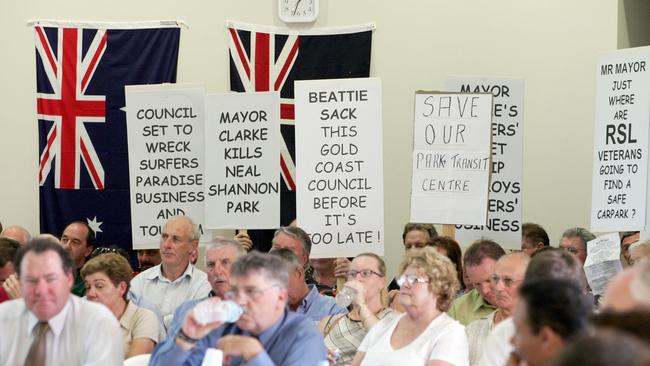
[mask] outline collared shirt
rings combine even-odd
[[[121,334],[118,323],[114,315],[104,305],[90,302],[84,299],[71,295],[63,308],[58,314],[48,321],[50,329],[46,336],[46,366],[73,365],[121,366],[124,354]],[[0,327],[2,334],[0,338],[0,365],[23,365],[35,337],[35,328],[39,321],[26,307],[23,298],[0,303]]]
[[[156,343],[159,341],[159,326],[160,326],[157,316],[151,311],[137,306],[129,300],[124,312],[119,320],[120,327],[122,332],[124,347],[124,352],[125,358],[128,356],[133,340],[144,338],[149,339]]]
[[[506,364],[511,352],[513,351],[513,347],[510,341],[516,332],[513,317],[508,317],[495,326],[486,339],[484,343],[482,356],[478,365],[483,366],[502,366]]]
[[[476,289],[473,289],[464,295],[454,300],[447,312],[449,316],[457,320],[463,325],[467,325],[471,322],[480,318],[485,317],[495,310],[496,310],[496,307],[486,302]]]
[[[326,360],[326,350],[322,336],[312,321],[301,315],[286,310],[277,322],[257,336],[264,350],[246,363],[247,366],[268,366],[272,365],[293,366],[317,366]],[[185,351],[176,344],[176,338],[169,337],[155,348],[150,361],[151,365],[188,365],[197,366],[201,364],[208,347],[215,347],[217,342],[222,336],[234,334],[251,336],[249,332],[244,331],[234,323],[227,323],[214,330],[200,340],[192,349]],[[230,365],[235,366],[243,364],[243,359],[239,357],[231,357]]]
[[[148,302],[156,306],[158,311],[163,320],[164,327],[168,328],[173,318],[174,312],[179,305],[189,300],[205,298],[212,289],[207,279],[207,274],[193,266],[192,264],[188,264],[183,274],[173,282],[163,276],[161,270],[161,265],[154,266],[136,276],[131,282],[131,290],[135,295],[133,298],[137,305],[139,305],[139,299],[143,298]]]
[[[469,355],[470,365],[477,365],[482,353],[484,352],[484,347],[485,341],[494,327],[494,321],[497,311],[494,311],[487,316],[473,321],[466,326],[466,331],[468,339],[469,349]]]
[[[311,289],[298,307],[295,312],[299,314],[303,314],[313,321],[319,321],[329,315],[331,315],[347,313],[347,309],[343,308],[336,304],[334,298],[320,294],[316,286],[312,284],[307,286]]]

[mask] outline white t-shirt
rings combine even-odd
[[[408,345],[396,350],[390,345],[390,340],[398,322],[406,313],[396,317],[383,319],[372,327],[359,347],[359,351],[364,352],[365,356],[361,365],[371,365],[375,366],[384,365],[407,365],[411,366],[424,365],[430,360],[442,360],[457,366],[468,366],[468,343],[464,327],[458,321],[454,320],[444,312],[431,322],[422,334],[421,334]]]

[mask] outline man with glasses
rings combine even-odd
[[[575,227],[566,230],[562,235],[559,246],[562,249],[572,254],[584,265],[587,255],[587,242],[596,239],[595,235],[586,229],[579,227]]]
[[[306,316],[314,321],[319,321],[328,315],[332,315],[346,313],[347,310],[337,305],[332,297],[320,294],[316,285],[312,283],[308,285],[305,281],[305,270],[292,250],[285,248],[273,248],[269,253],[279,257],[286,261],[289,267],[288,290],[288,303],[289,309],[298,313]]]
[[[231,267],[231,297],[245,312],[234,324],[217,321],[203,325],[197,321],[192,311],[188,312],[180,330],[175,338],[169,338],[157,346],[152,355],[150,364],[161,365],[201,365],[208,348],[215,346],[222,350],[230,365],[283,365],[287,366],[308,365],[319,365],[326,360],[326,351],[322,337],[311,320],[287,309],[288,291],[288,267],[286,261],[274,255],[251,252],[237,260]],[[220,302],[217,297],[207,301]]]
[[[85,296],[86,291],[85,284],[80,275],[80,270],[86,262],[86,258],[90,255],[93,250],[95,243],[95,234],[88,224],[82,221],[74,221],[66,226],[61,236],[60,241],[62,245],[70,254],[74,263],[74,283],[71,292],[76,295],[81,297]]]
[[[478,364],[480,357],[484,352],[483,346],[486,339],[495,326],[512,315],[518,300],[518,290],[523,280],[527,268],[531,258],[526,254],[522,252],[516,252],[501,256],[495,265],[494,270],[490,278],[491,289],[495,296],[495,303],[497,310],[472,322],[465,328],[468,336],[470,364],[474,365]]]

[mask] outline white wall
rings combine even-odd
[[[575,0],[452,0],[402,1],[372,0],[320,0],[321,6],[317,27],[334,26],[376,22],[377,29],[374,35],[371,74],[383,79],[387,260],[391,270],[395,268],[402,254],[401,227],[408,220],[413,114],[413,92],[418,89],[441,89],[448,75],[524,77],[526,84],[524,142],[523,219],[539,223],[547,228],[554,243],[564,228],[577,225],[589,227],[594,103],[595,65],[598,54],[617,48],[618,3],[613,1]],[[0,221],[4,224],[22,224],[35,233],[38,229],[37,150],[37,126],[35,116],[35,56],[33,31],[24,24],[30,19],[119,21],[163,19],[182,19],[190,26],[182,32],[178,82],[204,81],[209,92],[225,91],[229,87],[227,41],[224,24],[227,19],[260,24],[280,26],[276,0],[187,1],[165,0],[115,0],[108,2],[72,0],[3,0],[0,6],[0,44],[2,51],[0,83]]]

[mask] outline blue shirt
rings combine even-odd
[[[305,317],[286,309],[279,321],[263,332],[257,337],[264,348],[262,352],[250,360],[246,365],[255,366],[279,365],[286,366],[317,366],[327,359],[323,338],[312,321]],[[155,347],[149,365],[187,365],[200,366],[207,348],[215,346],[220,337],[233,334],[251,336],[251,334],[239,328],[236,323],[226,323],[205,336],[191,349],[186,351],[176,345],[176,333],[180,328],[169,327],[169,337]],[[179,307],[176,315],[180,315],[180,311],[188,312],[197,302],[188,302]],[[245,362],[241,357],[231,357],[231,366],[240,365]]]
[[[320,294],[316,286],[316,285],[311,284],[307,286],[311,289],[295,311],[296,313],[304,315],[310,319],[317,322],[329,315],[344,314],[348,312],[347,309],[343,308],[336,304],[334,298]]]

